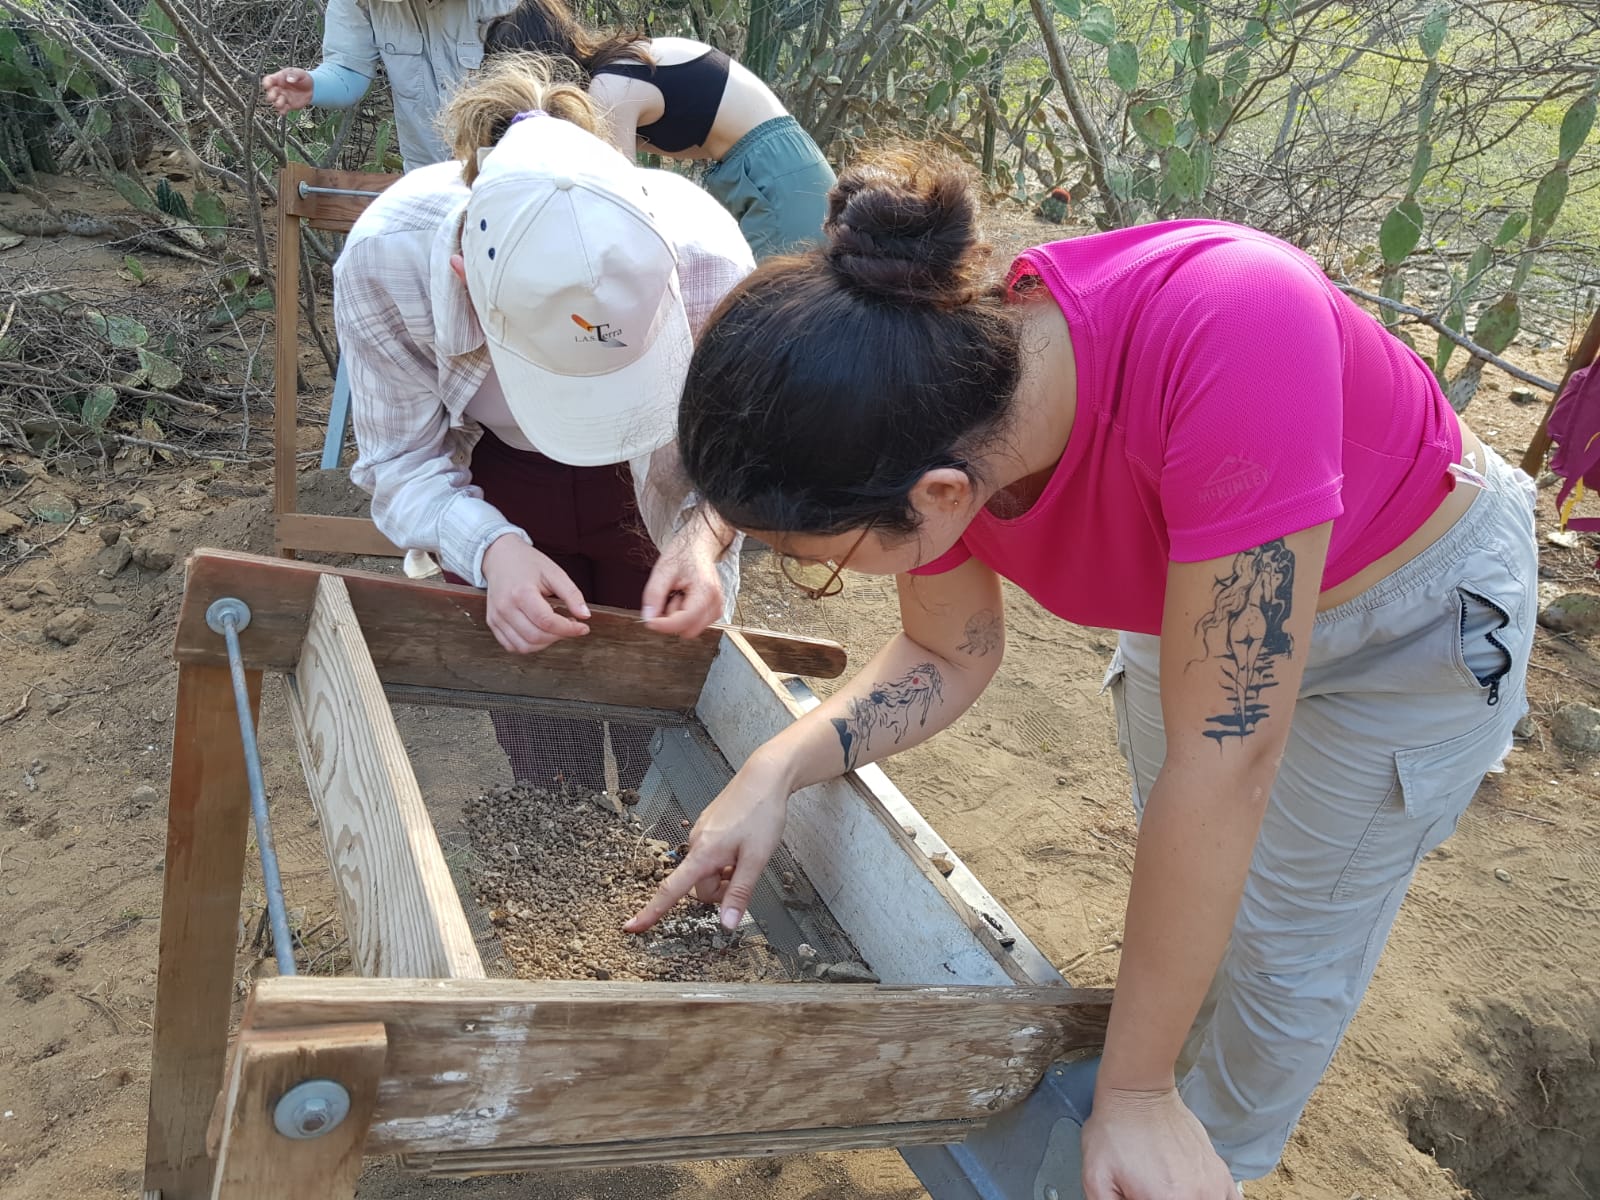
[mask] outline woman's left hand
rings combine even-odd
[[[1127,1091],[1103,1087],[1096,1092],[1092,1113],[1082,1132],[1083,1181],[1085,1200],[1237,1200],[1239,1191],[1227,1167],[1215,1151],[1204,1128],[1180,1098],[1175,1087],[1160,1091]]]
[[[722,617],[724,597],[717,565],[726,545],[720,524],[692,514],[664,549],[647,582],[641,602],[641,614],[649,628],[657,632],[693,639]]]

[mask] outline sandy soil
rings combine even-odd
[[[181,586],[181,555],[197,545],[265,550],[269,525],[266,469],[159,468],[112,476],[0,453],[0,508],[21,511],[46,492],[73,499],[83,522],[28,534],[58,540],[22,563],[0,556],[0,1188],[8,1200],[129,1197],[139,1190],[175,673],[167,657]],[[1570,759],[1551,742],[1548,719],[1561,702],[1597,702],[1600,660],[1588,642],[1542,633],[1532,678],[1535,729],[1484,788],[1455,838],[1423,864],[1369,998],[1274,1176],[1250,1188],[1252,1200],[1448,1200],[1466,1189],[1483,1200],[1538,1195],[1574,1200],[1600,1193],[1600,852],[1596,852],[1600,763]],[[1012,649],[995,685],[951,732],[889,764],[895,780],[1074,983],[1112,982],[1135,835],[1101,679],[1113,643],[1110,634],[1063,625],[1014,592],[1008,599]],[[577,1200],[668,1196],[797,1200],[924,1195],[895,1154],[870,1153],[449,1184],[418,1182],[376,1163],[362,1181],[362,1197],[462,1196]],[[278,684],[270,683],[262,710],[262,749],[293,915],[322,971],[346,962],[320,840],[304,789]],[[854,576],[842,597],[811,604],[783,589],[765,559],[753,558],[740,613],[745,623],[835,636],[861,659],[894,627],[893,591],[887,582]],[[1538,418],[1491,379],[1468,414],[1487,441],[1518,456]],[[176,553],[179,567],[101,575],[102,530],[114,526],[138,546]],[[1551,587],[1595,590],[1594,548],[1545,547],[1543,573]],[[253,944],[262,898],[252,882],[239,928],[239,995],[267,965]],[[45,625],[70,608],[86,609],[88,627],[71,647],[44,637]],[[451,763],[427,754],[417,762],[425,793]],[[1008,234],[1038,240],[1050,231],[1022,220]],[[153,506],[142,514],[126,506],[136,491]],[[1526,360],[1551,375],[1555,354]],[[483,754],[497,753],[485,722]]]

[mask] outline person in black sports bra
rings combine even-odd
[[[607,113],[614,144],[627,155],[641,150],[673,158],[711,161],[703,185],[733,214],[758,259],[820,242],[828,194],[836,179],[819,148],[768,87],[749,70],[718,49],[687,38],[595,33],[582,26],[560,0],[523,0],[515,10],[491,23],[485,35],[486,55],[518,51],[563,57],[579,66],[590,94]]]
[[[708,46],[702,54],[682,62],[669,65],[618,61],[596,68],[592,77],[619,76],[653,85],[662,97],[662,115],[650,124],[637,126],[636,133],[639,142],[668,155],[675,155],[703,146],[711,135],[728,84],[732,60],[722,51]]]

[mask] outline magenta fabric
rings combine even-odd
[[[950,552],[914,573],[938,574],[975,555],[1060,617],[1082,624],[1142,633],[1159,633],[1168,563],[1218,559],[1332,520],[1334,529],[1322,587],[1336,586],[1395,548],[1431,514],[1454,484],[1448,469],[1461,455],[1461,430],[1430,370],[1418,356],[1339,292],[1306,254],[1261,232],[1219,222],[1180,220],[1076,238],[1027,250],[1013,266],[1009,287],[1019,297],[1042,283],[1068,320],[1077,367],[1077,412],[1068,445],[1044,492],[1027,513],[1010,521],[981,513]]]
[[[1556,447],[1549,460],[1550,470],[1564,480],[1556,497],[1557,512],[1561,510],[1579,482],[1592,491],[1600,491],[1600,361],[1574,372],[1563,387],[1548,418],[1547,429]],[[1574,517],[1565,522],[1566,526],[1583,531],[1600,530],[1600,518]]]

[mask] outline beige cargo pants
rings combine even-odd
[[[1487,772],[1501,759],[1526,708],[1525,681],[1536,616],[1537,561],[1531,480],[1489,452],[1486,487],[1443,539],[1366,593],[1317,617],[1289,741],[1265,816],[1229,946],[1179,1062],[1180,1091],[1238,1180],[1269,1174],[1362,999],[1410,881],[1422,857],[1449,837]],[[1165,746],[1158,691],[1158,638],[1124,634],[1108,675],[1137,813],[1162,764]]]

